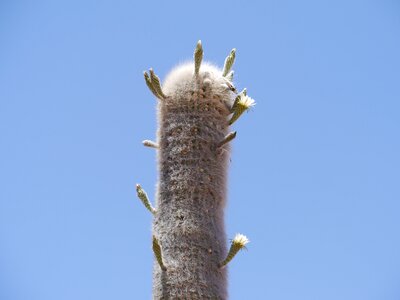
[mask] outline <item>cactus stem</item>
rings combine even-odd
[[[152,68],[151,67],[149,71],[150,73],[150,79],[153,86],[157,94],[159,95],[160,99],[165,99],[166,97],[162,90],[160,81],[159,77],[155,74]]]
[[[194,72],[196,77],[197,75],[198,77],[199,71],[203,57],[203,50],[201,41],[200,39],[197,43],[194,53],[194,56],[195,70]]]
[[[151,204],[148,198],[147,194],[142,188],[140,185],[141,184],[136,184],[136,189],[138,198],[139,198],[147,209],[154,215],[156,211],[152,205]]]
[[[246,248],[245,245],[250,242],[249,241],[248,238],[244,235],[240,234],[236,234],[236,235],[232,241],[231,244],[229,251],[225,260],[220,263],[219,264],[219,268],[222,268],[226,266],[235,256],[241,249]]]
[[[149,140],[143,140],[142,143],[144,146],[152,148],[156,148],[157,149],[159,147],[157,143],[153,141]]]
[[[234,63],[235,59],[236,48],[232,49],[230,53],[226,58],[224,64],[224,66],[222,76],[226,77],[231,69]]]
[[[162,255],[162,251],[158,241],[156,237],[153,234],[152,244],[152,248],[158,263],[163,271],[165,271],[167,270],[164,264],[163,263]]]
[[[162,83],[162,88],[167,97],[157,103],[158,126],[157,131],[157,145],[158,178],[156,204],[152,203],[157,210],[153,217],[152,233],[154,258],[153,267],[153,299],[160,299],[227,299],[227,265],[249,240],[240,234],[227,244],[224,221],[224,209],[227,199],[227,174],[230,158],[230,146],[236,134],[233,128],[229,129],[228,122],[236,120],[245,108],[249,108],[254,102],[243,93],[237,99],[234,110],[230,110],[238,93],[232,81],[235,53],[235,48],[229,54],[225,62],[224,68],[220,68],[206,61],[201,41],[195,41],[191,60],[174,68]],[[151,71],[146,70],[152,87],[157,95],[159,94]],[[148,201],[142,201],[152,211]]]
[[[232,132],[231,132],[224,137],[223,140],[218,143],[217,147],[219,148],[221,147],[232,140],[236,137],[236,133],[238,132],[234,131]]]

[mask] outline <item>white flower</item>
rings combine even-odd
[[[242,94],[239,100],[238,105],[242,106],[245,111],[256,104],[254,100],[250,97]]]
[[[250,242],[248,238],[245,235],[237,233],[232,241],[232,245],[233,243],[236,247],[241,248],[246,247],[244,246]]]

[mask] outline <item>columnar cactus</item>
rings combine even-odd
[[[248,241],[245,236],[238,234],[233,240],[229,252],[226,246],[226,237],[224,225],[224,208],[226,201],[226,189],[227,167],[229,159],[229,142],[236,137],[236,132],[229,132],[229,127],[243,112],[255,103],[244,90],[238,94],[232,82],[233,74],[231,70],[235,57],[235,49],[227,56],[223,70],[209,63],[202,63],[203,52],[200,40],[194,52],[194,62],[183,64],[173,69],[167,77],[162,87],[159,79],[152,69],[144,73],[145,81],[150,90],[158,99],[158,129],[156,142],[145,140],[143,145],[157,149],[159,172],[159,180],[157,191],[156,208],[152,207],[145,192],[137,185],[138,196],[154,216],[153,227],[153,250],[156,258],[153,271],[153,299],[227,299],[227,272],[225,266]]]

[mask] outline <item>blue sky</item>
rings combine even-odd
[[[230,299],[320,300],[396,300],[400,298],[400,158],[400,83],[400,5],[398,1],[310,1],[75,1],[1,1],[0,7],[0,300],[151,299],[151,217],[136,198],[134,184],[139,181],[153,199],[157,179],[155,152],[140,145],[143,139],[154,139],[156,127],[155,101],[144,83],[142,72],[152,66],[162,79],[175,64],[191,58],[197,40],[202,39],[206,59],[221,65],[232,47],[237,48],[235,85],[240,89],[247,87],[249,95],[257,101],[257,106],[233,125],[238,134],[234,141],[229,177],[229,195],[226,219],[228,238],[241,231],[251,239],[248,250],[239,254],[230,265]]]

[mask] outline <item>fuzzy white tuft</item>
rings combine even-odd
[[[188,92],[197,92],[202,90],[206,91],[204,96],[219,94],[227,107],[231,107],[234,100],[235,94],[231,89],[232,85],[228,83],[226,78],[222,76],[222,70],[218,67],[211,63],[202,61],[198,76],[194,76],[194,65],[192,60],[181,64],[177,66],[167,75],[163,85],[163,91],[167,96],[171,96],[175,99],[185,99],[192,98],[187,95]]]

